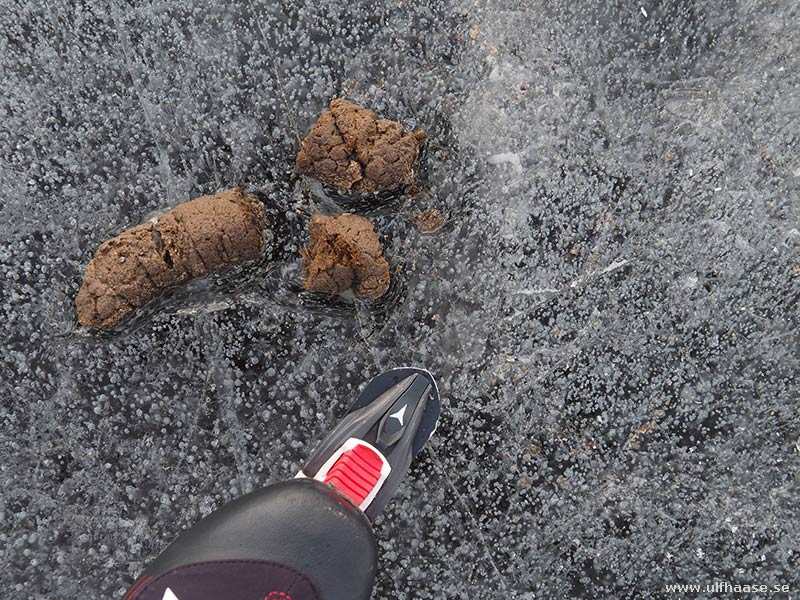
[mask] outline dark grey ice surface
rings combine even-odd
[[[244,492],[295,474],[307,451],[344,411],[362,382],[382,369],[407,364],[426,366],[439,378],[445,415],[438,433],[376,528],[382,557],[375,599],[659,598],[666,584],[756,583],[800,588],[800,421],[798,414],[800,255],[800,11],[796,1],[543,2],[482,1],[148,2],[138,7],[115,1],[5,0],[0,8],[0,259],[2,346],[0,353],[0,594],[3,598],[74,599],[119,597],[140,570],[180,529]],[[430,134],[421,195],[375,218],[397,274],[391,298],[383,303],[336,306],[297,293],[298,259],[310,202],[331,209],[292,169],[298,141],[330,98],[344,95]],[[261,190],[277,224],[271,271],[254,266],[178,289],[108,335],[77,328],[73,305],[84,267],[101,241],[170,205],[237,184]],[[433,236],[417,234],[409,215],[424,207],[442,210],[448,224]]]

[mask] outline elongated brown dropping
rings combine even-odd
[[[85,269],[83,283],[76,300],[78,321],[85,326],[107,328],[117,324],[133,311],[152,300],[168,287],[175,286],[218,269],[234,266],[260,257],[265,243],[263,233],[267,225],[263,209],[256,198],[245,195],[241,188],[234,188],[215,195],[201,197],[182,204],[152,220],[129,229],[100,245],[95,255]]]
[[[379,118],[372,112],[363,107],[343,99],[335,99],[330,102],[329,111],[322,114],[306,138],[302,141],[296,162],[300,172],[320,180],[324,184],[343,192],[369,192],[391,190],[412,182],[414,178],[414,166],[419,156],[420,148],[426,137],[425,132],[420,130],[409,132],[399,123]]]
[[[346,212],[333,217],[314,214],[309,225],[310,245],[300,251],[305,261],[305,271],[304,286],[307,290],[335,294],[351,289],[357,297],[373,300],[384,295],[390,283],[390,268],[383,255],[383,250],[371,222],[367,219]]]

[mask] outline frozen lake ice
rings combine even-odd
[[[790,0],[635,3],[495,0],[302,2],[86,2],[21,0],[0,6],[0,232],[0,424],[0,584],[5,599],[119,598],[138,572],[181,529],[245,491],[294,475],[308,450],[346,409],[361,383],[383,369],[413,363],[436,374],[443,397],[443,420],[436,435],[376,528],[382,555],[375,599],[658,598],[666,585],[746,582],[799,588],[800,424],[798,405],[800,258],[800,7]],[[371,215],[398,274],[388,300],[376,307],[304,299],[293,288],[309,203],[336,208],[293,173],[298,142],[332,97],[344,96],[429,134],[421,196]],[[252,268],[209,278],[167,295],[115,332],[99,336],[76,327],[74,302],[84,267],[100,242],[165,207],[235,185],[259,191],[282,222],[269,275]],[[430,207],[445,215],[445,227],[425,237],[416,231],[411,214]]]

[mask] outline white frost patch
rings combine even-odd
[[[498,165],[508,163],[512,165],[517,173],[521,173],[523,171],[520,158],[517,153],[501,153],[492,155],[488,158],[488,162],[493,165]]]
[[[742,236],[737,234],[734,239],[734,244],[738,249],[743,251],[750,250],[751,246],[749,242]]]
[[[512,292],[512,295],[522,295],[526,296],[537,295],[548,293],[558,293],[562,290],[558,288],[525,288]]]
[[[613,262],[602,270],[600,273],[602,274],[606,274],[628,264],[629,260],[625,259],[621,259]]]
[[[177,310],[175,314],[182,315],[194,315],[202,313],[211,313],[221,311],[230,308],[231,304],[224,301],[219,301],[215,302],[211,302],[207,304],[182,308]]]

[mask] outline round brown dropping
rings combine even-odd
[[[361,106],[343,99],[334,99],[329,106],[329,110],[322,114],[302,143],[296,161],[298,171],[319,180],[325,185],[343,192],[371,192],[395,189],[412,182],[414,178],[414,165],[419,157],[420,147],[427,137],[423,131],[407,131],[399,123],[384,119],[378,119],[374,113]],[[329,160],[336,164],[335,170],[330,167]]]
[[[413,215],[414,222],[417,228],[420,233],[431,233],[439,229],[443,226],[445,219],[437,209],[427,209],[423,211],[416,211]]]
[[[310,291],[338,294],[350,289],[360,298],[374,300],[384,295],[390,284],[389,265],[383,255],[383,250],[371,222],[365,218],[348,213],[335,216],[314,215],[309,225],[310,239],[309,245],[300,251],[305,261],[304,288]]]

